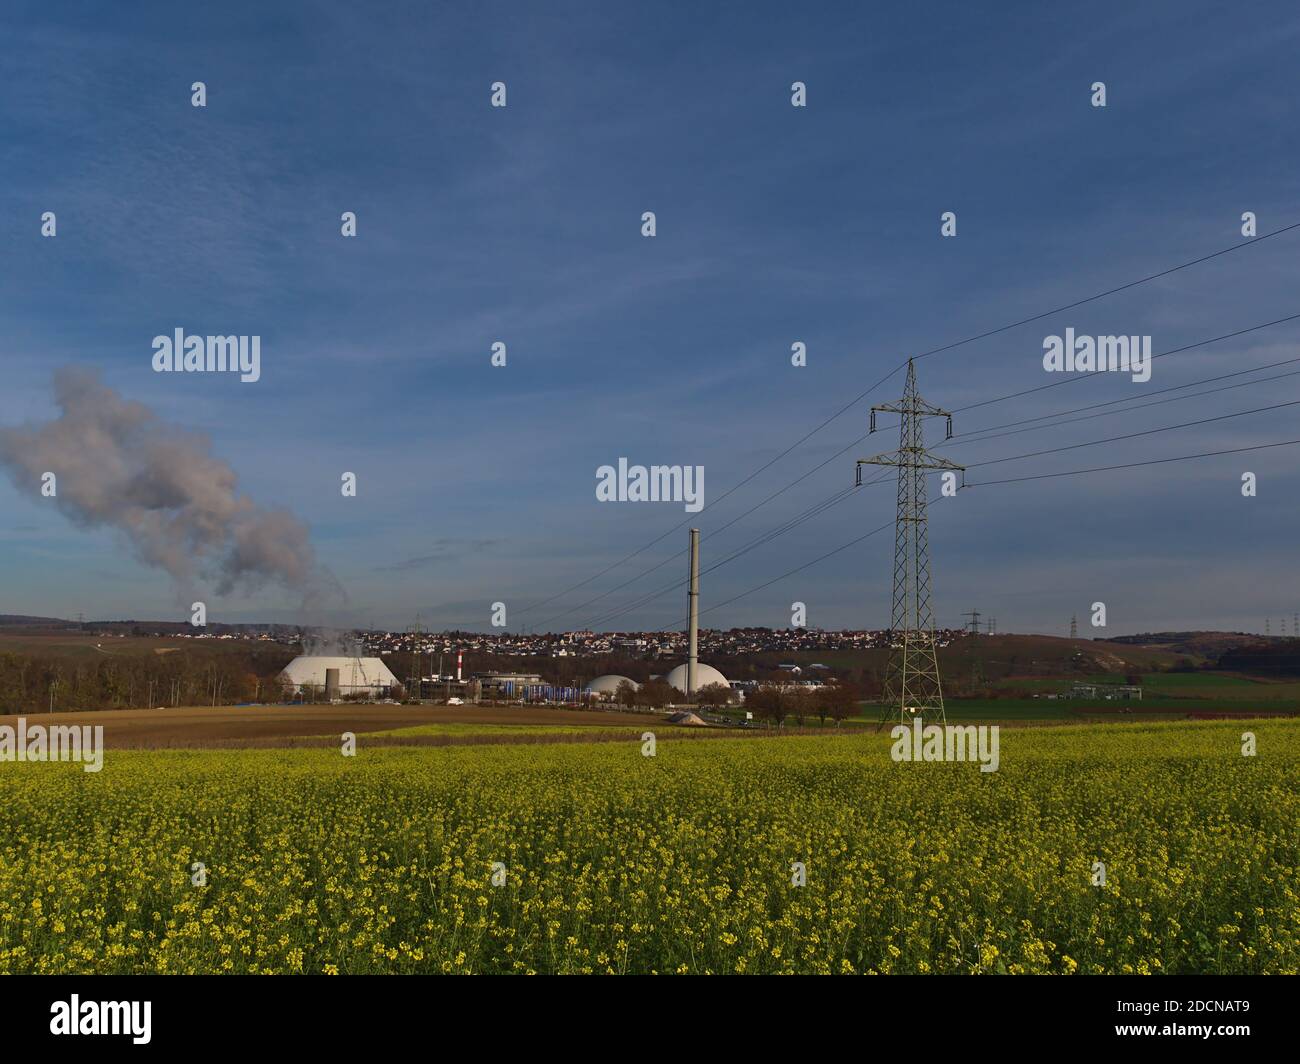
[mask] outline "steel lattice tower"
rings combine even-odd
[[[907,721],[918,715],[931,722],[945,723],[944,710],[931,605],[932,588],[927,527],[927,472],[934,470],[961,471],[965,468],[924,449],[923,418],[930,416],[946,417],[948,438],[952,438],[952,414],[922,400],[917,390],[913,361],[909,360],[903,397],[900,402],[871,407],[870,430],[875,432],[875,414],[880,411],[900,414],[899,450],[857,461],[857,482],[861,485],[861,468],[864,463],[898,468],[894,570],[889,659],[884,686],[881,723]]]

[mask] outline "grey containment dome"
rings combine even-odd
[[[594,679],[584,688],[587,692],[598,695],[614,695],[621,683],[630,683],[634,690],[640,686],[625,676],[614,674],[607,674]]]
[[[696,692],[707,686],[718,684],[730,688],[728,680],[716,669],[711,666],[701,663],[696,664]],[[669,685],[684,693],[687,689],[687,664],[682,664],[673,669],[665,679]]]

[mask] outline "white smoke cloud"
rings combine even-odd
[[[301,596],[305,605],[319,605],[323,598],[343,597],[336,579],[317,563],[307,527],[288,510],[262,507],[238,491],[236,472],[212,453],[207,437],[165,422],[143,404],[124,399],[90,371],[67,367],[56,372],[53,385],[61,416],[47,423],[0,429],[0,462],[20,491],[39,496],[42,474],[53,471],[57,478],[56,505],[74,522],[84,527],[110,527],[123,533],[134,553],[146,564],[166,570],[185,599],[200,581],[210,581],[219,594],[277,584]]]

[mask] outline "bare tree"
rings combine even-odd
[[[751,690],[746,699],[746,705],[761,719],[770,720],[779,728],[789,714],[789,706],[786,692],[782,686],[770,684],[763,684]]]

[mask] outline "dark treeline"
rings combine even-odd
[[[279,701],[284,697],[275,677],[295,655],[291,648],[271,646],[184,648],[162,654],[140,653],[106,655],[96,659],[53,654],[0,653],[0,713],[24,714],[53,711],[99,710],[174,706],[217,705],[254,701]]]
[[[1265,643],[1231,649],[1220,656],[1216,666],[1219,670],[1265,676],[1291,677],[1300,675],[1300,640],[1289,640],[1285,642]]]

